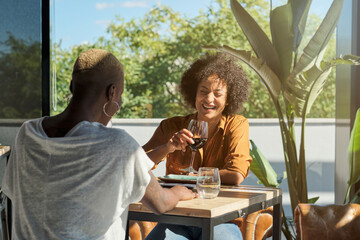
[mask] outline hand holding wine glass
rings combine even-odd
[[[187,129],[183,129],[177,132],[171,137],[167,143],[167,153],[171,153],[177,150],[179,150],[185,152],[190,142],[191,143],[193,141],[192,138],[193,134]]]
[[[196,152],[196,151],[204,146],[207,140],[208,136],[208,126],[207,122],[203,121],[199,121],[194,119],[190,121],[188,128],[188,130],[192,132],[193,136],[192,138],[194,142],[193,144],[189,144],[190,147],[192,151],[191,162],[190,160],[190,165],[187,169],[181,169],[189,173],[197,173],[197,172],[193,167],[194,160]]]

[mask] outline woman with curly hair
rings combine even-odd
[[[204,146],[196,154],[193,166],[196,170],[200,167],[215,167],[219,168],[221,183],[228,185],[238,185],[247,177],[252,159],[249,152],[249,125],[246,118],[236,114],[248,98],[250,83],[241,67],[236,63],[235,59],[222,53],[218,53],[214,55],[206,55],[193,63],[187,71],[183,74],[180,85],[180,91],[189,106],[196,109],[195,113],[185,116],[173,117],[162,121],[152,137],[143,147],[150,158],[157,164],[166,158],[166,174],[184,174],[183,169],[189,166],[191,157],[191,149],[186,146],[194,143],[191,132],[186,129],[192,119],[208,122],[208,139]],[[173,239],[201,239],[201,229],[196,227],[162,224],[158,224],[152,232],[148,235],[147,239]],[[225,235],[228,240],[241,238],[241,233],[237,225],[230,223],[215,226],[213,239],[219,239]]]

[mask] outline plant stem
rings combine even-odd
[[[294,55],[293,68],[294,68],[297,62],[298,50],[298,48],[296,48]]]
[[[350,184],[349,183],[347,190],[345,198],[343,203],[345,204],[347,200],[349,197],[350,190],[352,185]]]
[[[290,134],[284,121],[284,117],[279,103],[277,100],[273,99],[274,104],[277,112],[280,126],[282,139],[286,170],[288,177],[288,187],[290,195],[291,205],[292,209],[292,213],[294,211],[296,206],[299,201],[298,193],[297,192],[296,183],[295,178],[296,180],[297,158],[294,144],[291,140]]]
[[[307,203],[308,201],[307,187],[306,170],[305,151],[305,121],[306,117],[304,112],[302,117],[301,134],[300,152],[299,155],[299,164],[297,176],[298,176],[297,183],[298,192],[300,196],[300,202]]]
[[[286,238],[286,239],[291,240],[292,238],[292,236],[289,229],[286,216],[285,215],[283,207],[282,208],[283,220],[283,224],[282,231]]]

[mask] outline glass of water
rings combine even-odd
[[[197,184],[197,191],[200,197],[200,198],[207,199],[216,198],[218,195],[220,191],[220,187],[221,183],[220,180],[219,169],[218,168],[210,167],[200,167],[198,171]]]

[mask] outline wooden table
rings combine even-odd
[[[192,226],[197,226],[202,228],[202,240],[213,240],[213,230],[216,225],[230,221],[250,213],[273,206],[273,239],[281,239],[281,216],[282,190],[277,188],[270,188],[254,186],[249,186],[225,187],[221,187],[221,191],[218,197],[214,199],[202,199],[198,198],[186,201],[181,201],[173,210],[161,215],[156,215],[140,203],[131,204],[129,207],[129,213],[128,220],[153,221]]]
[[[8,146],[0,146],[0,160],[5,159],[7,159],[9,157],[10,153],[10,147]]]

